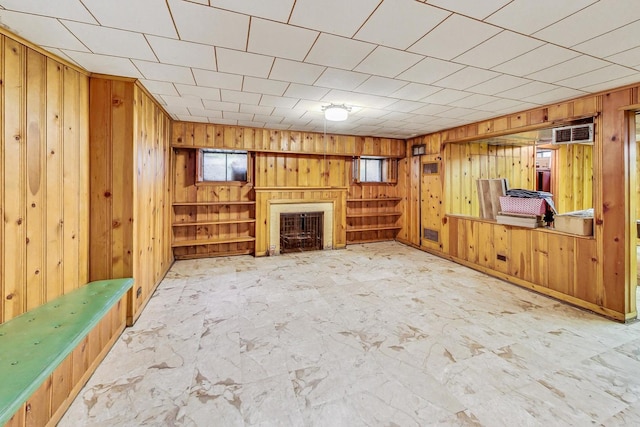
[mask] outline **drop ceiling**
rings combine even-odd
[[[284,130],[321,131],[356,135],[407,138],[634,83],[640,81],[640,3],[636,0],[424,0],[192,0],[0,0],[0,26],[91,72],[137,78],[174,119]],[[322,107],[331,103],[343,103],[353,108],[347,122],[324,122]]]

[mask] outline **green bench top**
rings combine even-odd
[[[0,426],[4,425],[88,334],[133,285],[133,279],[127,278],[91,282],[84,286],[27,312],[0,325]]]

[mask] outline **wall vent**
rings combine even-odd
[[[423,238],[434,242],[439,242],[439,232],[436,230],[425,228],[423,228]]]
[[[589,123],[587,124],[583,124],[561,127],[552,129],[552,143],[555,144],[593,143],[594,139],[594,123]]]

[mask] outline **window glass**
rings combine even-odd
[[[202,181],[247,181],[247,153],[229,152],[222,152],[204,151],[202,158]]]
[[[360,182],[382,182],[382,175],[383,159],[375,159],[361,158],[360,163]]]

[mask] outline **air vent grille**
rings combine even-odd
[[[435,242],[439,242],[439,232],[436,230],[425,228],[423,228],[423,235],[424,239],[429,240]]]
[[[552,142],[555,144],[589,143],[593,142],[594,130],[593,123],[585,124],[571,126],[567,126],[553,129],[553,137]]]

